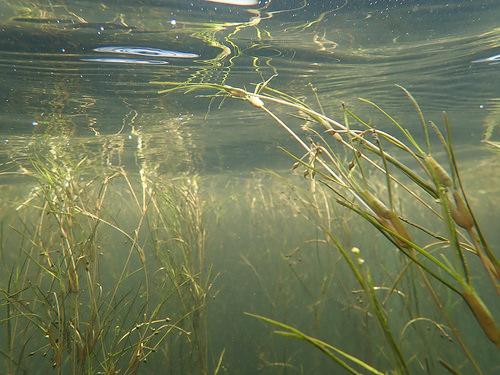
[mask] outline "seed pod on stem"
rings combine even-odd
[[[451,187],[452,185],[452,181],[450,177],[446,171],[431,155],[427,155],[424,160],[431,175],[435,176],[440,184],[446,187]]]
[[[472,229],[474,222],[469,210],[466,206],[461,196],[458,191],[453,191],[453,197],[455,202],[455,206],[451,208],[451,213],[452,217],[456,224],[465,229],[468,230]]]
[[[476,293],[468,286],[462,294],[464,299],[470,308],[479,324],[488,338],[500,349],[500,332],[493,317],[490,312],[484,304]]]
[[[371,193],[368,191],[363,191],[362,195],[366,203],[377,215],[378,216],[382,218],[389,219],[391,218],[391,210],[381,201]]]
[[[255,107],[260,109],[260,108],[264,107],[264,102],[258,97],[254,95],[248,95],[246,98],[251,105]]]

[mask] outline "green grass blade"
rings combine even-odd
[[[275,331],[275,333],[283,336],[295,338],[309,343],[322,351],[344,368],[354,374],[361,374],[355,370],[339,358],[331,353],[331,351],[335,352],[343,357],[356,364],[373,374],[382,375],[384,373],[380,371],[354,356],[347,353],[338,348],[305,334],[299,330],[293,327],[283,323],[257,314],[245,313],[247,315],[258,319],[267,323],[284,329],[286,331]]]

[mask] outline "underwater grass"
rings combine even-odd
[[[163,266],[165,277],[174,286],[176,298],[183,313],[186,317],[180,326],[191,332],[190,345],[194,359],[187,361],[186,365],[190,367],[190,372],[209,374],[207,324],[208,324],[206,312],[208,300],[213,293],[213,284],[217,275],[213,273],[206,260],[206,232],[204,226],[204,208],[198,193],[197,179],[189,179],[181,184],[177,180],[169,185],[159,184],[166,187],[160,189],[154,199],[155,214],[151,225],[154,247],[157,258]],[[222,356],[218,362],[217,368],[221,366]]]
[[[420,144],[408,130],[380,107],[366,99],[360,99],[383,115],[402,134],[398,136],[380,130],[355,114],[345,106],[343,123],[313,109],[301,101],[268,86],[269,80],[257,85],[253,92],[231,86],[206,83],[151,82],[155,84],[171,87],[158,92],[162,94],[180,89],[188,93],[197,90],[214,90],[220,95],[246,101],[252,106],[268,115],[299,144],[306,154],[296,155],[286,151],[295,162],[294,167],[301,166],[306,170],[304,176],[318,181],[329,190],[338,203],[356,214],[384,235],[409,263],[402,273],[415,268],[429,294],[476,373],[483,373],[460,331],[452,321],[447,304],[443,302],[449,292],[460,297],[484,334],[496,347],[500,347],[500,332],[494,317],[475,285],[486,278],[498,294],[500,276],[498,259],[482,232],[464,190],[454,153],[448,116],[443,114],[444,133],[432,122],[426,122],[423,112],[414,97],[404,87],[399,87],[414,107],[424,136],[424,145]],[[398,372],[408,373],[407,354],[400,351],[401,343],[396,340],[378,297],[370,283],[369,273],[360,272],[334,234],[323,228],[326,236],[342,254],[371,302],[371,308],[394,354],[394,365]],[[310,129],[311,137],[307,142],[270,109],[272,105],[281,105],[296,111],[298,117],[320,126],[324,131]],[[402,203],[412,210],[422,210],[429,219],[419,221],[395,207],[393,193],[396,189],[404,191],[407,201]],[[447,159],[448,169],[439,161],[431,141],[432,136],[439,140]],[[380,193],[379,180],[371,176],[375,173],[384,176],[386,196]],[[440,359],[438,363],[449,371],[454,371],[454,366]],[[439,232],[428,226],[432,222],[439,223]],[[476,260],[480,260],[481,269],[469,265]],[[344,152],[336,151],[340,145]],[[393,289],[399,284],[396,279]],[[454,251],[445,251],[448,247]]]
[[[76,151],[65,136],[44,136],[30,144],[29,159],[21,159],[18,175],[28,181],[32,187],[27,197],[10,209],[13,215],[8,230],[2,230],[1,245],[9,247],[9,253],[2,251],[2,273],[7,276],[1,280],[0,291],[1,324],[5,328],[0,348],[7,372],[11,374],[28,371],[82,374],[135,374],[148,367],[148,362],[159,356],[158,350],[166,345],[175,344],[180,336],[187,337],[182,361],[189,364],[193,372],[207,373],[206,334],[203,311],[207,294],[202,289],[207,287],[204,267],[202,215],[193,186],[180,181],[175,182],[184,195],[176,195],[168,182],[156,185],[148,179],[151,175],[147,165],[142,165],[139,181],[135,180],[119,166],[101,164],[99,160],[112,160],[104,155]],[[156,255],[152,250],[151,242],[158,241],[151,234],[171,242],[180,241],[177,224],[170,215],[172,209],[177,209],[176,219],[191,224],[195,214],[199,220],[188,227],[190,237],[198,239],[199,252],[191,258],[182,257],[176,262],[158,264],[166,250],[158,246]],[[174,293],[182,287],[183,309],[178,308]],[[192,301],[184,298],[184,293],[188,288],[196,294]],[[200,360],[192,364],[190,352],[198,353]],[[188,196],[192,199],[188,208],[184,205]],[[119,202],[120,208],[109,210]]]
[[[274,185],[267,179],[251,178],[231,196],[219,186],[216,190],[224,199],[204,200],[199,188],[207,189],[203,179],[161,175],[147,152],[147,138],[138,133],[138,146],[135,151],[138,173],[124,170],[117,155],[108,155],[105,146],[96,156],[87,150],[74,150],[66,137],[47,137],[31,143],[30,158],[17,158],[21,176],[32,188],[1,222],[0,254],[2,271],[0,303],[2,325],[0,355],[9,373],[32,371],[66,373],[147,373],[159,367],[170,373],[236,373],[246,371],[238,367],[250,350],[256,352],[255,367],[271,371],[307,373],[326,368],[320,358],[304,356],[299,346],[304,342],[349,373],[425,372],[482,373],[478,350],[461,320],[490,318],[483,313],[493,305],[484,284],[495,285],[494,251],[487,242],[465,196],[449,134],[428,123],[429,137],[437,137],[444,146],[444,158],[431,141],[433,160],[428,157],[427,146],[396,126],[395,135],[379,131],[344,105],[341,129],[323,118],[327,116],[263,83],[253,93],[227,88],[239,99],[260,94],[249,103],[258,110],[267,105],[267,113],[294,138],[301,140],[302,155],[285,150],[294,162],[293,172],[304,177],[285,179],[272,172]],[[288,341],[254,330],[247,335],[265,342],[249,343],[238,352],[225,330],[247,328],[243,321],[219,322],[217,318],[256,310],[265,322],[275,326]],[[272,109],[266,95],[310,110],[295,115],[308,120],[307,135],[297,132]],[[222,296],[214,290],[218,274],[211,266],[210,246],[220,247],[222,262],[231,257],[233,269],[223,276],[231,281],[224,287],[242,295]],[[475,313],[457,317],[457,307],[465,306],[459,298],[471,300]],[[208,309],[217,293],[217,310],[211,320]],[[211,226],[206,227],[208,204],[219,207],[210,212]],[[379,230],[382,241],[363,238]],[[223,231],[209,246],[206,240],[223,227]],[[244,245],[246,253],[232,250]],[[473,286],[472,293],[460,283]],[[221,331],[210,330],[219,323]],[[472,328],[483,334],[479,325]]]

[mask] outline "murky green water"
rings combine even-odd
[[[319,186],[313,195],[301,171],[290,172],[292,161],[278,146],[300,153],[297,144],[266,113],[237,100],[215,95],[213,91],[158,93],[163,87],[150,82],[219,83],[253,90],[256,84],[269,79],[273,88],[299,98],[317,110],[343,122],[342,103],[381,130],[393,131],[393,125],[357,98],[372,99],[422,140],[422,133],[415,110],[395,84],[405,86],[419,102],[428,119],[441,123],[441,111],[448,110],[458,160],[469,197],[493,251],[498,248],[499,139],[500,105],[500,4],[493,0],[428,1],[270,0],[249,8],[199,0],[84,1],[0,1],[0,355],[2,374],[78,373],[203,374],[321,374],[346,372],[311,345],[272,334],[272,327],[243,314],[249,312],[277,319],[350,353],[388,374],[398,366],[366,296],[338,251],[324,236],[327,227],[349,248],[358,246],[377,291],[396,289],[383,300],[389,323],[411,373],[446,374],[446,366],[460,374],[492,374],[499,370],[498,350],[489,342],[463,301],[438,283],[433,284],[447,312],[443,314],[417,269],[406,268],[404,259],[381,234],[335,202],[335,195]],[[486,275],[473,279],[498,321],[500,305]],[[275,105],[271,110],[306,139],[307,130],[289,107]],[[471,254],[470,269],[481,272],[481,263]],[[405,211],[426,221],[425,214],[403,205]],[[462,342],[455,336],[450,320],[461,333]]]

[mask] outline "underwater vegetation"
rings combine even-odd
[[[392,133],[357,115],[348,105],[343,105],[341,122],[333,119],[300,100],[270,87],[270,80],[257,84],[253,91],[225,85],[190,83],[154,83],[168,86],[161,94],[179,90],[197,91],[249,102],[248,111],[263,111],[298,144],[298,148],[281,149],[293,162],[291,178],[272,170],[232,189],[224,181],[220,187],[198,176],[160,172],[159,161],[150,155],[150,138],[135,128],[137,171],[124,169],[121,157],[124,139],[119,133],[108,136],[100,147],[81,144],[61,115],[46,119],[48,126],[21,149],[12,146],[9,160],[1,164],[0,178],[15,179],[2,187],[0,242],[0,323],[0,353],[6,373],[139,374],[163,370],[168,373],[192,374],[247,373],[236,364],[246,354],[263,373],[320,373],[340,370],[355,374],[416,373],[491,374],[498,347],[498,260],[472,208],[489,203],[471,200],[458,167],[448,116],[443,114],[443,129],[426,120],[414,97],[404,88],[400,88],[416,111],[422,142],[392,115],[368,99],[360,100],[396,130]],[[293,340],[274,339],[251,324],[253,320],[271,325],[277,334]],[[330,363],[305,354],[300,343],[318,350]],[[299,129],[283,120],[285,116],[303,123]],[[277,115],[279,106],[287,108],[286,115]]]
[[[148,138],[137,128],[136,173],[122,167],[120,135],[112,135],[98,149],[78,142],[60,117],[55,116],[44,134],[38,134],[21,150],[12,147],[10,160],[2,164],[1,178],[13,178],[16,184],[4,185],[2,202],[0,235],[1,313],[0,353],[7,373],[151,373],[161,368],[168,373],[195,374],[246,373],[235,364],[247,350],[264,373],[319,373],[339,370],[353,374],[418,373],[489,374],[499,343],[497,320],[498,260],[478,221],[457,164],[448,117],[443,115],[444,132],[433,122],[427,122],[412,94],[401,88],[416,110],[424,138],[422,143],[393,116],[368,99],[361,100],[397,129],[389,134],[343,105],[341,121],[336,121],[298,99],[272,88],[269,81],[258,84],[254,91],[222,85],[170,83],[166,90],[216,90],[216,96],[227,96],[250,103],[249,110],[264,111],[299,144],[297,149],[282,149],[293,162],[291,178],[272,170],[233,189],[226,183],[216,187],[204,177],[159,173],[158,161],[148,155]],[[289,344],[270,337],[247,321],[263,322],[273,327],[277,335],[292,339]],[[287,116],[304,123],[298,131],[273,110],[275,105],[288,107]],[[330,363],[304,355],[300,342],[318,350]],[[242,347],[235,352],[234,340]]]
[[[148,140],[138,130],[137,173],[122,168],[117,134],[95,151],[72,140],[73,134],[60,131],[67,126],[54,117],[52,131],[34,138],[22,152],[14,148],[9,162],[2,164],[1,178],[16,178],[18,191],[2,202],[0,240],[2,326],[0,352],[7,373],[139,374],[163,369],[167,373],[196,374],[245,373],[234,365],[245,351],[253,351],[263,373],[320,373],[339,370],[355,374],[415,373],[490,374],[499,343],[497,316],[498,260],[479,224],[458,167],[448,117],[443,113],[444,132],[433,122],[427,122],[414,97],[402,87],[422,126],[423,142],[372,101],[361,99],[397,129],[389,134],[355,114],[347,104],[342,107],[342,121],[336,121],[298,99],[270,87],[269,81],[256,85],[254,92],[225,85],[164,83],[173,86],[164,90],[217,90],[217,94],[248,102],[251,110],[264,111],[298,143],[299,149],[283,149],[293,162],[291,179],[271,170],[263,177],[248,179],[246,187],[212,186],[207,180],[194,176],[162,175],[148,153]],[[251,319],[271,325],[277,335],[292,339],[290,343],[273,339],[249,323]],[[274,105],[288,107],[287,115],[304,123],[297,131],[273,111]],[[309,358],[293,341],[315,348],[331,363]],[[241,294],[253,279],[259,295]],[[240,316],[243,320],[218,320],[218,316]],[[231,339],[241,344],[241,352],[235,351]],[[249,250],[235,253],[234,248],[245,245]]]
[[[113,165],[116,150],[106,146],[95,158],[81,154],[94,155],[88,150],[70,144],[68,136],[46,136],[30,144],[26,158],[18,160],[15,172],[3,171],[0,175],[14,175],[30,181],[22,201],[13,202],[2,208],[2,229],[0,237],[2,279],[0,300],[2,331],[0,352],[5,373],[39,373],[134,374],[149,361],[153,353],[162,352],[164,358],[172,358],[161,363],[164,368],[185,368],[186,373],[207,373],[205,310],[214,277],[205,263],[205,233],[203,227],[202,204],[199,200],[196,179],[162,180],[157,176],[152,180],[154,172],[143,162],[139,180],[132,180],[122,167]],[[118,201],[120,206],[119,210],[110,210]]]
[[[472,348],[453,317],[453,312],[457,299],[467,306],[475,325],[497,350],[500,346],[500,332],[496,319],[489,306],[495,308],[500,290],[500,267],[497,257],[484,235],[474,214],[462,182],[452,142],[451,127],[447,114],[443,113],[443,130],[432,121],[426,121],[423,112],[414,97],[404,88],[399,86],[415,109],[422,131],[424,141],[420,142],[392,116],[372,101],[365,99],[359,99],[382,114],[386,121],[392,124],[399,136],[380,130],[373,124],[359,117],[344,104],[341,123],[313,109],[301,100],[271,88],[270,79],[256,85],[254,92],[226,85],[203,83],[151,82],[158,85],[173,86],[158,92],[163,94],[178,90],[185,92],[215,90],[216,96],[229,97],[245,101],[257,110],[263,111],[297,142],[302,152],[298,153],[283,149],[294,162],[292,169],[301,168],[310,184],[310,192],[312,201],[319,187],[328,192],[337,203],[355,214],[381,233],[403,258],[404,262],[383,298],[378,292],[363,254],[371,249],[347,248],[339,236],[327,225],[319,224],[329,246],[340,253],[369,303],[368,308],[381,333],[380,340],[384,340],[391,353],[389,367],[378,368],[342,348],[311,336],[292,326],[271,318],[251,313],[247,314],[274,327],[279,335],[305,342],[316,348],[349,373],[413,373],[412,367],[417,360],[395,334],[393,312],[387,308],[386,302],[399,292],[405,278],[409,277],[413,288],[422,288],[425,298],[433,302],[439,316],[438,322],[423,315],[413,316],[404,323],[403,333],[410,326],[418,330],[419,322],[428,321],[441,331],[444,327],[469,363],[470,371],[483,373]],[[304,135],[295,131],[271,109],[272,105],[286,106],[306,123]],[[438,366],[453,374],[461,373],[463,364],[449,363],[446,359],[437,357]],[[420,366],[429,372],[429,363],[421,362]],[[481,295],[492,292],[487,301]],[[438,147],[442,152],[438,158]]]
[[[498,372],[499,323],[498,204],[498,106],[482,101],[494,95],[494,87],[481,86],[492,70],[485,70],[469,82],[465,77],[498,64],[498,29],[459,33],[449,37],[420,39],[402,32],[421,22],[418,17],[406,26],[396,15],[386,26],[385,15],[363,10],[338,17],[334,13],[358,2],[219,0],[145,2],[127,1],[99,5],[80,1],[70,6],[7,0],[9,17],[4,22],[0,50],[7,52],[3,71],[9,87],[25,89],[7,95],[9,111],[2,113],[7,130],[0,146],[0,373],[11,374],[351,374],[491,374]],[[452,140],[466,127],[454,127],[445,112],[439,121],[428,121],[432,108],[470,108],[485,104],[484,159],[462,160],[464,150]],[[384,97],[388,82],[419,82],[410,91],[430,100],[425,105],[403,87],[394,90],[401,98]],[[352,19],[384,23],[378,32],[391,39],[388,45],[377,45],[375,36]],[[225,112],[209,125],[208,118],[231,100],[240,104],[234,118]],[[281,156],[286,167],[248,173],[247,167],[283,165],[258,152]],[[444,82],[457,67],[464,73],[443,91],[435,83]],[[338,98],[358,96],[360,92],[372,98],[337,106]],[[467,7],[463,17],[470,19],[472,4],[445,5],[441,8]],[[416,6],[412,13],[432,13],[433,7]],[[287,92],[276,89],[273,77],[278,74]],[[263,79],[251,90],[241,83]],[[275,136],[287,146],[275,151]],[[39,104],[25,110],[26,97]],[[318,5],[319,12],[306,12],[310,3]],[[311,88],[312,100],[299,96]],[[407,120],[406,105],[415,117]],[[9,69],[19,63],[17,76]],[[360,36],[374,39],[363,45]],[[477,95],[478,86],[490,93]]]

